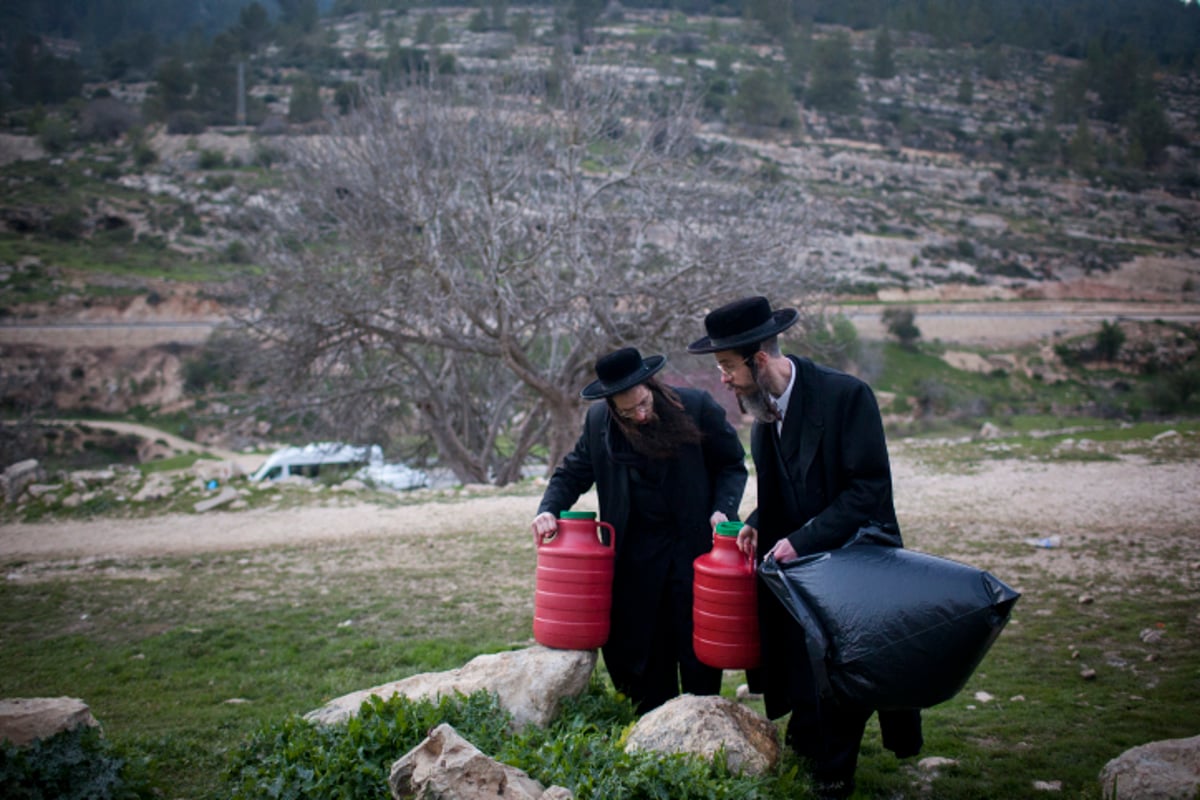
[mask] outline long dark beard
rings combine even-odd
[[[755,383],[756,390],[749,395],[737,394],[736,397],[739,408],[742,412],[751,414],[756,421],[765,424],[771,424],[779,421],[781,416],[757,369],[750,363],[751,373]]]
[[[634,451],[650,459],[663,460],[675,457],[682,446],[699,443],[704,437],[694,420],[683,410],[675,393],[666,387],[662,391],[652,388],[655,398],[655,418],[640,425],[614,415],[620,429]]]

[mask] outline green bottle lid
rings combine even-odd
[[[743,522],[733,520],[719,522],[716,527],[716,534],[723,536],[737,536],[743,526]]]
[[[594,520],[596,517],[596,513],[589,511],[561,511],[559,517],[561,519],[575,519]]]

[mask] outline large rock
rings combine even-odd
[[[1161,740],[1132,748],[1106,764],[1100,774],[1104,797],[1113,800],[1195,800],[1200,794],[1200,735],[1188,738]]]
[[[568,790],[556,786],[546,789],[521,770],[501,763],[485,755],[448,724],[443,723],[434,728],[420,744],[393,764],[389,779],[392,796],[396,800],[407,800],[411,798],[452,798],[458,800],[567,800],[573,796]]]
[[[45,478],[44,471],[36,459],[27,459],[9,465],[0,475],[0,490],[6,503],[14,504],[27,486],[39,482]]]
[[[398,694],[414,700],[427,699],[433,700],[458,693],[469,695],[481,690],[496,693],[501,705],[512,714],[514,727],[519,728],[529,723],[543,727],[555,718],[562,698],[580,695],[586,688],[597,661],[597,651],[559,650],[538,645],[530,648],[478,656],[462,667],[444,672],[420,674],[398,681],[344,695],[307,714],[305,718],[319,724],[340,724],[357,714],[363,702],[373,695],[385,700]]]
[[[84,725],[97,728],[99,724],[92,715],[87,704],[76,698],[58,697],[54,698],[28,698],[0,699],[0,741],[7,741],[20,747]]]
[[[652,751],[670,754],[687,753],[710,759],[723,749],[727,765],[734,771],[760,775],[772,770],[780,759],[780,748],[776,727],[772,722],[745,706],[722,697],[682,695],[645,714],[637,723],[627,738],[626,749]]]

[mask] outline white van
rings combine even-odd
[[[370,482],[380,487],[398,490],[408,490],[428,486],[428,476],[423,472],[398,463],[384,462],[382,451],[378,445],[356,446],[334,442],[321,442],[298,447],[285,447],[275,452],[250,476],[252,481],[278,480],[289,476],[318,477],[323,469],[337,468],[341,470],[355,469],[353,477]]]

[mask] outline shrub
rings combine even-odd
[[[1116,322],[1102,321],[1097,337],[1095,348],[1097,356],[1106,361],[1114,361],[1126,339],[1125,334]]]
[[[83,223],[82,212],[76,209],[62,212],[52,217],[47,224],[47,233],[54,238],[64,241],[72,241],[81,237],[83,232]]]
[[[54,798],[58,800],[122,800],[152,796],[144,778],[134,764],[121,756],[96,728],[82,726],[19,748],[7,742],[0,745],[0,796],[14,800],[25,798]]]
[[[914,349],[916,340],[920,337],[921,333],[915,322],[916,312],[912,308],[892,307],[884,310],[881,316],[881,320],[885,326],[889,334],[895,338],[901,346],[907,349]]]
[[[198,112],[184,110],[172,113],[167,119],[167,132],[171,134],[192,135],[204,132],[207,126],[202,116]]]
[[[95,97],[84,106],[80,118],[80,136],[85,139],[95,141],[112,141],[136,126],[139,120],[137,111],[119,100],[109,97]]]
[[[46,152],[55,155],[65,152],[70,146],[73,138],[69,124],[58,116],[47,116],[38,128],[38,142]]]
[[[133,161],[136,166],[143,169],[152,165],[157,162],[158,158],[157,152],[150,146],[144,142],[140,142],[134,146],[132,152]]]
[[[484,692],[432,701],[413,701],[397,694],[387,701],[373,697],[364,703],[358,715],[343,726],[316,726],[298,717],[264,726],[232,760],[226,776],[233,800],[264,797],[303,797],[307,800],[353,797],[386,797],[388,772],[395,759],[419,744],[433,727],[445,722],[484,753],[524,771],[545,786],[558,785],[570,789],[579,800],[625,797],[662,797],[674,800],[756,798],[763,800],[801,796],[803,780],[790,754],[777,774],[759,777],[732,774],[720,759],[709,761],[679,755],[669,756],[648,752],[626,753],[621,736],[635,718],[629,701],[595,680],[581,697],[565,700],[559,718],[544,730],[533,726],[514,734],[509,731],[510,716],[500,708],[495,696]]]
[[[223,391],[229,389],[247,370],[247,353],[243,342],[225,333],[218,332],[212,335],[193,357],[184,360],[182,367],[185,392],[192,395],[200,395],[211,389]]]
[[[226,161],[224,154],[220,150],[205,149],[199,154],[198,167],[203,170],[210,170],[224,168]]]
[[[493,696],[480,692],[463,699],[442,698],[437,704],[427,701],[412,701],[398,694],[386,701],[374,696],[363,703],[359,714],[343,726],[318,726],[297,717],[263,727],[232,761],[227,773],[233,800],[267,797],[341,798],[348,797],[385,797],[391,762],[420,743],[432,728],[446,721],[484,752],[499,751],[510,718],[500,707]]]

